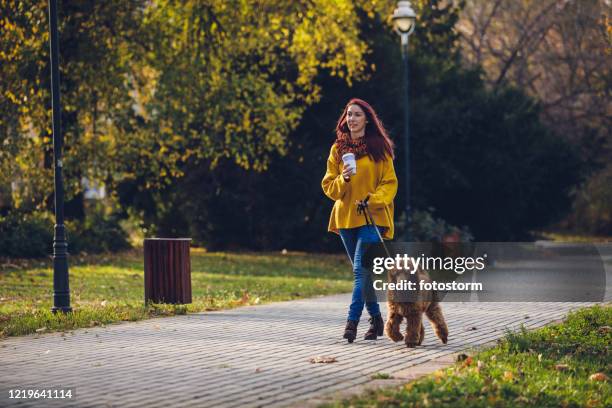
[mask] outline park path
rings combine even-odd
[[[441,345],[428,324],[423,347],[408,349],[385,338],[374,341],[357,340],[352,345],[341,339],[350,295],[345,294],[303,300],[237,308],[232,310],[194,314],[77,330],[65,334],[55,333],[6,339],[0,342],[0,406],[157,407],[237,407],[314,406],[331,398],[357,392],[368,386],[404,381],[452,363],[456,353],[487,344],[504,335],[505,329],[517,329],[522,324],[529,328],[535,328],[562,318],[569,310],[587,305],[583,303],[444,303],[443,307],[450,333],[448,345]],[[76,387],[73,401],[61,400],[16,401],[7,399],[9,389],[42,388],[49,387]],[[316,356],[334,357],[338,362],[327,364],[312,364],[309,359]],[[375,373],[392,374],[396,380],[371,380]],[[359,330],[360,337],[365,331],[368,323],[363,316]]]

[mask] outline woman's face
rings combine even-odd
[[[347,124],[351,133],[361,133],[365,129],[366,121],[366,117],[365,113],[361,107],[357,104],[353,104],[348,107],[347,113]]]

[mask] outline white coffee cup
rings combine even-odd
[[[346,153],[342,156],[342,160],[345,165],[349,165],[351,169],[351,173],[352,175],[356,174],[357,170],[355,155],[352,153]]]

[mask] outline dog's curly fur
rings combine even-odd
[[[448,329],[436,294],[432,291],[422,291],[415,293],[414,301],[409,302],[405,301],[399,301],[400,297],[393,291],[389,290],[387,294],[388,298],[388,318],[385,327],[385,332],[388,337],[397,343],[403,339],[407,347],[412,348],[422,344],[424,337],[424,327],[422,321],[423,312],[427,316],[436,334],[445,345],[448,339]],[[389,282],[398,282],[402,280],[413,281],[417,283],[422,280],[426,282],[432,282],[429,276],[425,271],[419,270],[414,274],[401,270],[389,270]],[[404,317],[407,322],[406,335],[402,335],[400,331],[400,325]]]

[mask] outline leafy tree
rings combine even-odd
[[[339,240],[325,232],[332,202],[323,197],[320,186],[336,120],[348,98],[357,96],[372,102],[398,144],[396,170],[404,187],[402,89],[399,41],[388,20],[395,1],[302,0],[296,1],[157,0],[145,2],[61,2],[63,124],[66,136],[66,178],[69,197],[77,197],[74,213],[79,212],[82,177],[102,182],[117,195],[124,209],[141,219],[149,234],[190,236],[211,248],[233,247],[339,250]],[[502,85],[493,92],[486,88],[481,70],[463,69],[456,27],[463,2],[417,1],[418,27],[410,40],[411,87],[412,208],[435,208],[438,216],[456,225],[468,224],[477,239],[514,239],[555,219],[568,208],[568,189],[575,183],[579,160],[563,140],[555,137],[539,122],[539,105],[519,91]],[[0,186],[17,181],[11,206],[41,208],[51,193],[50,119],[46,1],[27,8],[25,2],[1,0],[3,40],[0,44],[0,171]],[[398,220],[405,205],[405,193],[401,188],[396,203]]]
[[[129,80],[131,49],[131,43],[140,22],[144,1],[77,2],[59,1],[59,11],[61,96],[62,100],[62,129],[64,137],[64,167],[67,198],[67,215],[83,216],[82,191],[82,178],[104,182],[114,179],[113,146],[126,135],[123,131],[124,123],[133,119]],[[2,147],[0,154],[0,185],[14,184],[13,203],[15,208],[29,209],[50,207],[52,192],[52,156],[47,1],[33,2],[2,0],[0,6],[3,39],[0,43],[0,113],[0,143]]]
[[[577,159],[567,144],[552,135],[539,121],[537,104],[516,89],[504,88],[492,93],[486,88],[479,71],[462,69],[453,28],[458,16],[458,8],[435,2],[419,10],[419,26],[411,42],[411,107],[413,208],[423,209],[433,206],[439,216],[456,225],[468,224],[477,239],[520,239],[530,230],[554,220],[568,208],[568,190],[575,181],[578,165]],[[186,172],[186,176],[157,197],[164,202],[162,210],[148,220],[164,232],[177,235],[188,233],[197,240],[212,248],[244,247],[260,249],[283,248],[336,251],[342,249],[338,239],[325,232],[332,203],[321,194],[320,183],[330,145],[334,139],[333,128],[344,104],[351,96],[361,97],[373,103],[398,144],[396,167],[401,187],[404,183],[401,95],[402,75],[397,34],[392,32],[384,15],[365,6],[359,9],[360,38],[369,47],[365,57],[367,79],[354,82],[351,86],[324,71],[316,78],[322,92],[322,98],[304,112],[298,128],[291,133],[288,155],[274,157],[263,175],[234,167],[229,160],[220,161],[214,172],[205,165],[195,165]],[[404,192],[401,188],[396,201],[396,220],[400,219],[405,203]]]
[[[264,171],[272,153],[284,154],[288,150],[287,135],[295,128],[304,109],[319,98],[320,89],[313,80],[322,68],[349,82],[360,76],[364,45],[357,41],[357,27],[353,19],[353,4],[349,1],[244,1],[237,2],[160,0],[151,2],[139,1],[79,2],[59,1],[61,90],[63,107],[62,124],[65,139],[64,164],[68,215],[83,216],[82,179],[105,184],[112,193],[118,185],[129,184],[144,192],[161,188],[183,175],[187,163],[207,160],[207,165],[214,167],[220,158],[229,158],[241,167]],[[11,206],[28,210],[51,207],[52,182],[47,1],[39,0],[34,3],[14,0],[1,0],[0,5],[3,40],[0,45],[1,98],[0,103],[0,163],[2,192],[13,182]]]

